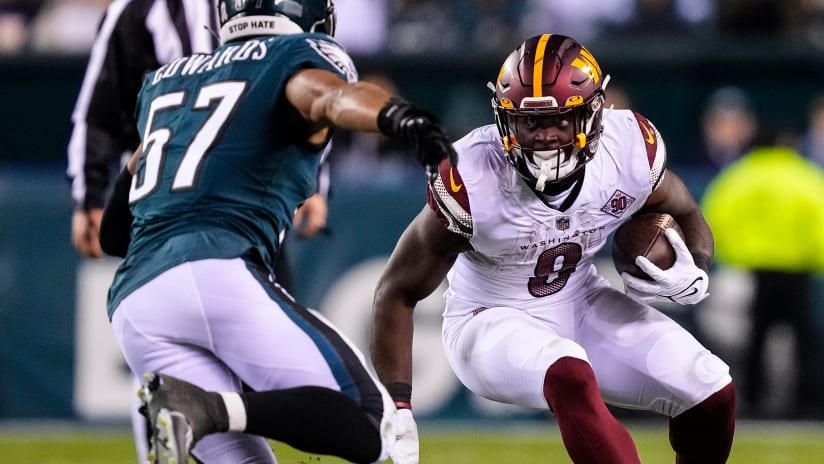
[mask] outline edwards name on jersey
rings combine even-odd
[[[292,75],[304,68],[325,68],[352,83],[358,78],[350,57],[326,34],[302,33],[293,35],[261,37],[223,45],[210,54],[198,54],[180,58],[148,75],[139,96],[137,114],[143,151],[132,186],[129,200],[134,219],[130,249],[118,271],[110,293],[109,308],[114,308],[123,297],[158,274],[182,262],[211,258],[234,258],[254,251],[266,264],[272,262],[284,233],[290,226],[295,209],[316,190],[317,170],[326,144],[315,146],[305,142],[309,134],[300,132],[294,122],[297,115],[285,96],[285,86]]]

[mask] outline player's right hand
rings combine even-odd
[[[72,222],[72,242],[76,249],[84,256],[90,258],[101,258],[103,254],[99,240],[99,233],[103,210],[100,208],[95,208],[87,211],[83,210],[77,210],[73,213]]]
[[[458,158],[450,140],[440,122],[433,114],[397,97],[393,97],[381,110],[378,117],[378,126],[382,133],[388,136],[399,140],[410,147],[420,163],[426,167],[430,175],[437,173],[440,162],[447,158],[452,166],[457,166]]]
[[[676,261],[670,269],[662,270],[645,257],[641,256],[636,258],[636,264],[654,280],[650,281],[638,278],[627,273],[622,274],[627,294],[641,302],[649,304],[657,302],[673,302],[683,305],[693,305],[699,303],[708,296],[708,274],[696,265],[692,256],[684,241],[675,229],[668,228],[664,232],[676,254]]]
[[[394,464],[418,464],[419,460],[419,437],[416,423],[410,409],[398,409],[396,415],[396,443],[391,453],[391,457]]]

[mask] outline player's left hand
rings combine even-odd
[[[652,278],[652,281],[639,278],[626,273],[621,274],[625,287],[625,293],[629,295],[638,301],[648,304],[658,302],[673,302],[685,305],[697,304],[708,296],[708,274],[696,265],[690,252],[681,236],[673,228],[665,229],[665,235],[675,251],[676,259],[672,267],[663,270],[642,256],[637,257],[635,261],[639,268]]]
[[[379,113],[378,122],[378,127],[383,134],[399,140],[411,148],[420,163],[426,167],[430,175],[436,175],[440,164],[443,159],[448,159],[452,166],[457,166],[458,157],[449,138],[440,122],[433,114],[398,97],[392,97]]]
[[[295,213],[293,221],[294,227],[301,238],[311,238],[326,227],[328,215],[328,205],[326,200],[321,194],[317,193],[307,199]]]
[[[391,457],[394,464],[418,464],[419,460],[419,438],[416,424],[411,409],[398,409],[396,415],[396,432],[397,440],[391,453]]]

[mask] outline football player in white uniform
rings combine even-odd
[[[640,463],[632,437],[607,409],[606,404],[656,412],[669,417],[670,439],[679,464],[713,464],[727,461],[734,434],[735,393],[728,366],[674,321],[648,304],[659,300],[691,305],[707,297],[708,271],[713,258],[713,238],[696,202],[679,177],[666,168],[666,149],[656,126],[636,112],[603,108],[606,77],[591,52],[572,38],[547,34],[529,38],[507,57],[492,88],[496,124],[477,128],[455,144],[461,162],[455,168],[444,162],[430,185],[428,204],[405,230],[376,288],[370,351],[378,375],[404,414],[403,434],[396,448],[397,464],[416,464],[418,455],[417,430],[411,411],[413,309],[416,303],[434,291],[446,276],[448,285],[442,334],[447,356],[456,375],[472,391],[491,400],[554,412],[566,449],[574,463]],[[646,281],[624,273],[625,292],[615,289],[596,271],[593,260],[612,232],[636,212],[655,211],[670,213],[684,230],[685,240],[670,231],[666,234],[677,253],[676,264],[664,271],[641,257],[636,263],[656,280]]]

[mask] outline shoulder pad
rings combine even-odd
[[[440,164],[438,173],[429,184],[428,200],[429,206],[434,210],[440,220],[447,229],[468,239],[472,237],[472,218],[467,188],[457,169],[451,166],[447,160],[443,160]]]
[[[662,137],[656,127],[647,119],[639,113],[633,113],[639,126],[640,132],[645,144],[647,159],[651,172],[651,179],[654,191],[660,181],[663,177],[666,165],[666,148]]]

